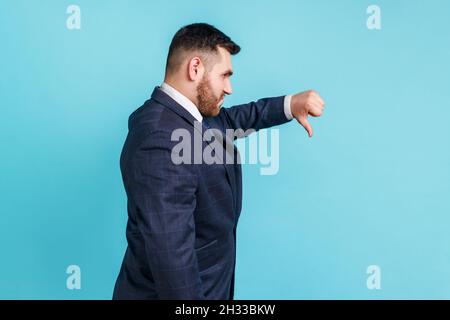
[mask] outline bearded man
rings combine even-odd
[[[161,86],[155,88],[150,99],[129,116],[129,132],[122,151],[120,162],[122,176],[128,200],[128,221],[126,231],[128,245],[113,293],[113,299],[211,299],[232,300],[234,296],[234,286],[236,255],[236,229],[241,210],[242,196],[242,177],[238,150],[225,135],[226,130],[256,131],[286,123],[295,118],[306,130],[311,138],[312,129],[308,121],[307,116],[321,116],[325,103],[314,90],[291,95],[260,99],[259,101],[221,109],[225,96],[232,93],[230,78],[233,73],[231,57],[240,51],[240,47],[225,34],[209,24],[196,23],[181,28],[172,39],[169,50],[164,81]],[[196,131],[213,130],[224,133],[223,141],[215,135],[235,161],[227,161],[179,163],[173,161],[173,151],[178,142],[173,136],[174,132],[181,129],[191,133],[193,146]],[[211,141],[202,140],[202,148],[187,148],[182,152],[192,152],[192,160],[210,146]]]

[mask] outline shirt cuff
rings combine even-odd
[[[293,116],[291,110],[291,103],[292,95],[286,95],[284,99],[284,112],[286,117],[289,121],[293,119]]]

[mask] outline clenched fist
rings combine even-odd
[[[304,92],[293,95],[291,101],[291,112],[293,116],[305,129],[311,138],[313,134],[313,130],[308,120],[308,115],[315,117],[320,117],[324,109],[324,102],[317,92],[313,90],[309,90]]]

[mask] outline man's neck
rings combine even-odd
[[[187,89],[184,85],[174,80],[169,78],[165,78],[163,82],[167,84],[177,91],[190,100],[193,104],[197,106],[197,102],[195,98],[190,94],[192,90]]]

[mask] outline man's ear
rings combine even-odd
[[[188,67],[188,74],[189,80],[193,81],[197,81],[203,77],[204,70],[204,66],[200,58],[200,57],[197,56],[192,58],[189,62]]]

